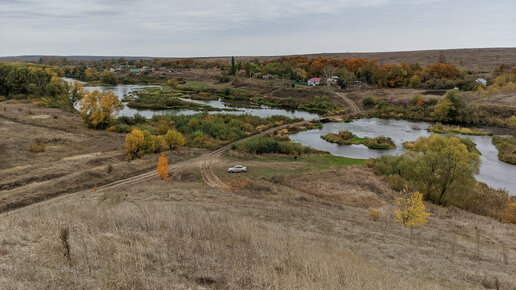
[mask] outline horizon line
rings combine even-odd
[[[161,58],[165,59],[169,58],[180,59],[213,58],[227,58],[234,57],[238,58],[261,57],[281,57],[296,56],[313,55],[336,54],[362,54],[385,53],[419,52],[438,51],[464,50],[485,49],[516,49],[515,46],[499,46],[495,47],[466,47],[452,48],[430,49],[402,50],[369,51],[323,52],[313,52],[289,54],[267,55],[225,55],[203,56],[157,56],[135,55],[106,55],[84,54],[72,54],[68,55],[50,54],[35,54],[13,55],[0,55],[0,58],[32,57],[92,57],[115,58],[123,58],[127,57],[134,58]]]

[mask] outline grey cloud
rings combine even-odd
[[[494,0],[489,2],[478,0],[330,0],[323,1],[315,0],[233,0],[219,1],[197,0],[156,0],[144,1],[130,0],[94,1],[74,0],[53,0],[39,1],[18,0],[0,3],[0,55],[25,54],[88,54],[178,56],[236,54],[283,54],[320,51],[354,50],[367,51],[412,49],[467,46],[516,46],[516,26],[513,19],[516,14],[516,1]],[[478,19],[483,19],[483,25],[479,28]],[[475,32],[481,35],[468,36]]]

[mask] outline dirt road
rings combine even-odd
[[[360,113],[361,110],[360,109],[357,104],[350,99],[343,93],[335,92],[335,94],[341,98],[348,106],[351,110],[350,114],[355,114]]]

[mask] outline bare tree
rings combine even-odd
[[[440,54],[438,60],[439,63],[446,63],[446,57],[443,51],[440,51]]]
[[[332,66],[326,66],[323,70],[323,75],[325,79],[327,86],[330,86],[330,82],[328,81],[336,72],[336,68]]]

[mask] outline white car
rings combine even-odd
[[[247,172],[247,168],[245,166],[241,165],[236,165],[236,166],[229,168],[228,169],[228,173],[243,173]]]

